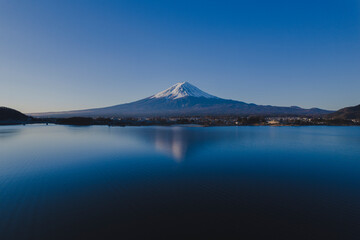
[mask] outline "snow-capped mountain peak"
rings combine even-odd
[[[296,107],[286,107],[266,106],[253,104],[249,104],[239,101],[219,98],[204,92],[196,87],[186,82],[178,83],[164,91],[158,93],[149,97],[133,102],[102,108],[89,109],[73,111],[46,113],[31,114],[32,116],[45,117],[134,117],[162,117],[201,116],[227,116],[268,115],[318,115],[331,113],[329,111],[318,109],[304,109]]]
[[[218,98],[205,92],[187,82],[181,82],[183,83],[178,83],[165,90],[154,95],[149,98],[162,98],[173,99],[177,99],[185,97],[197,97],[214,98]]]

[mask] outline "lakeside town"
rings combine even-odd
[[[81,117],[77,116],[64,118],[56,117],[37,117],[26,115],[14,109],[4,107],[0,107],[0,125],[17,125],[36,124],[41,123],[48,124],[71,125],[83,126],[92,125],[123,126],[162,126],[185,125],[192,125],[208,127],[215,126],[360,126],[360,118],[357,111],[360,106],[345,108],[333,113],[326,115],[301,116],[297,115],[283,115],[279,116],[259,115],[227,115],[205,116],[190,116],[136,117]]]
[[[342,119],[330,118],[294,116],[273,117],[253,116],[244,117],[228,116],[208,116],[206,117],[160,117],[138,118],[91,118],[83,117],[61,118],[32,119],[29,123],[41,123],[67,125],[80,125],[78,126],[95,125],[122,126],[162,126],[185,125],[194,125],[207,127],[216,126],[323,126],[353,126],[360,125],[360,119]]]

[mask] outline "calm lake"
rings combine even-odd
[[[30,125],[26,126],[0,126],[0,239],[136,239],[213,238],[222,239],[226,238],[299,239],[360,239],[360,127],[121,127],[93,126],[87,127]]]

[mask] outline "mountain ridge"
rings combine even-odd
[[[359,105],[348,107],[343,108],[335,112],[328,115],[328,117],[336,119],[360,119],[360,103]]]
[[[14,109],[6,107],[0,107],[0,124],[17,123],[23,122],[28,120],[29,118],[29,117],[22,113]]]

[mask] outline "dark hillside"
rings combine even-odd
[[[328,115],[328,117],[332,118],[341,119],[360,119],[360,104],[356,106],[343,108],[335,112]]]
[[[4,107],[0,107],[0,123],[8,123],[15,122],[13,123],[20,122],[28,121],[29,117],[18,111],[13,109]]]

